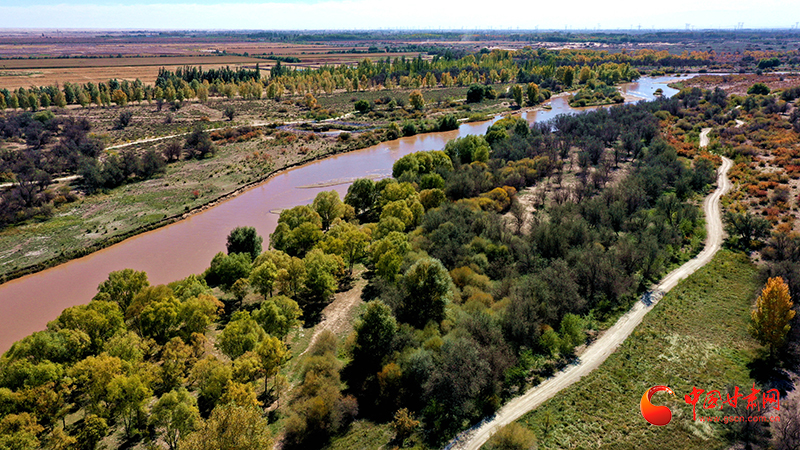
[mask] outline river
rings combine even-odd
[[[474,134],[483,134],[497,118],[489,121],[461,124],[458,130],[425,134],[397,139],[360,150],[331,157],[282,172],[237,196],[179,222],[139,235],[87,256],[0,285],[0,352],[4,352],[16,341],[35,331],[41,330],[67,307],[88,303],[95,294],[98,284],[105,280],[110,272],[128,268],[147,272],[151,284],[165,284],[205,270],[216,253],[224,250],[229,231],[238,226],[253,226],[264,239],[266,248],[268,237],[276,227],[279,210],[310,203],[319,192],[334,189],[343,197],[352,180],[362,177],[380,178],[390,176],[393,163],[401,157],[412,152],[443,149],[446,142],[454,138]],[[678,91],[665,86],[673,77],[644,78],[621,86],[623,93],[651,100],[656,89],[661,88],[668,97]],[[531,123],[549,120],[557,115],[594,108],[570,108],[564,96],[551,98],[552,109],[524,112],[520,115]]]

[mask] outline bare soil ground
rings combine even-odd
[[[354,286],[349,290],[335,294],[334,300],[322,310],[322,319],[314,328],[313,333],[305,350],[297,356],[303,356],[308,350],[314,346],[322,332],[328,330],[332,332],[340,338],[345,337],[353,328],[354,318],[359,306],[362,302],[362,295],[363,289],[366,285],[366,280],[360,277],[360,273],[355,274],[356,280]]]
[[[719,87],[724,90],[730,95],[747,95],[747,90],[755,83],[764,83],[772,90],[780,90],[796,86],[800,83],[800,74],[765,74],[761,75],[751,74],[732,75],[715,76],[707,75],[694,77],[680,82],[686,87],[698,87],[702,89],[713,89]]]

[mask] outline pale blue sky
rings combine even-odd
[[[266,2],[254,0],[132,0],[125,1],[81,0],[67,2],[63,0],[0,0],[0,28],[174,29],[376,29],[380,28],[473,29],[534,29],[597,28],[610,29],[638,27],[684,29],[687,22],[696,28],[733,28],[737,22],[744,22],[745,28],[791,28],[800,20],[800,2],[771,0],[671,0],[667,2],[574,0],[565,2],[518,0],[498,2],[409,0],[389,1],[367,0],[311,0]]]

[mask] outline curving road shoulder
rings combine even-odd
[[[687,277],[709,262],[720,248],[724,238],[720,202],[721,197],[731,189],[731,183],[727,177],[727,173],[734,163],[729,159],[722,156],[722,163],[717,172],[717,189],[704,199],[703,208],[706,219],[707,237],[704,249],[694,258],[668,274],[652,291],[655,295],[647,297],[653,301],[647,304],[640,300],[580,356],[578,364],[574,364],[504,405],[495,415],[473,428],[462,433],[447,445],[446,449],[477,450],[498,430],[516,420],[526,413],[536,408],[562,390],[577,382],[583,377],[601,365],[631,333],[661,296],[677,285],[679,281]],[[707,146],[710,127],[702,130],[700,138],[702,147]]]

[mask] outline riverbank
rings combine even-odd
[[[44,270],[103,249],[134,236],[163,227],[213,207],[262,183],[283,171],[334,155],[367,147],[385,140],[385,134],[372,133],[372,139],[354,139],[346,144],[332,139],[319,138],[324,143],[311,153],[305,153],[302,147],[281,155],[282,149],[270,153],[262,152],[254,158],[252,153],[259,144],[254,142],[222,147],[217,157],[200,161],[183,161],[167,167],[166,173],[159,177],[118,187],[105,193],[85,197],[77,203],[61,205],[50,219],[4,230],[0,235],[0,263],[4,268],[29,258],[35,261],[0,273],[0,283]],[[25,250],[18,258],[9,257],[16,249]]]
[[[218,154],[210,159],[181,161],[168,165],[164,174],[148,180],[127,184],[103,193],[84,197],[79,201],[58,206],[50,218],[10,227],[0,231],[0,284],[59,265],[109,247],[131,237],[166,226],[208,209],[264,182],[278,173],[331,156],[368,147],[388,140],[393,136],[378,124],[365,130],[348,133],[346,137],[291,130],[246,142],[220,145]],[[480,117],[486,121],[499,114],[514,114],[543,109],[543,105],[517,110],[508,110],[509,105],[500,101],[471,104],[468,111],[449,106],[442,109],[432,107],[418,121],[422,123],[433,121],[445,114],[452,113],[470,122]],[[109,149],[124,148],[141,151],[184,139],[181,134],[154,138],[149,134],[135,141],[117,145]],[[249,108],[251,113],[230,126],[237,128],[253,123],[261,125],[266,122]],[[365,117],[354,117],[347,120],[365,120]],[[119,142],[121,137],[116,135],[113,141]]]

